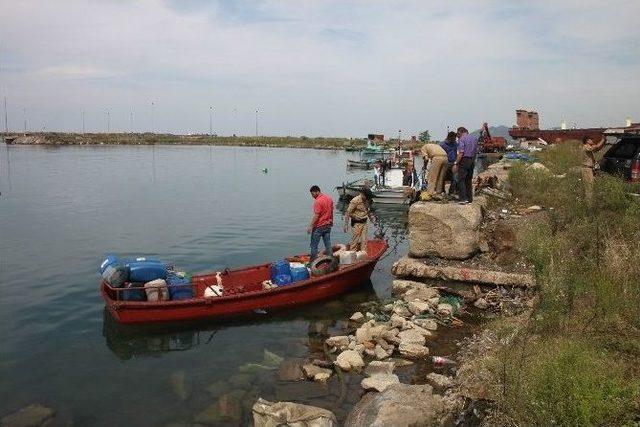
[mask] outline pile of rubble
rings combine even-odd
[[[399,378],[392,372],[396,366],[413,363],[404,359],[418,359],[427,357],[430,353],[426,343],[434,334],[440,324],[449,324],[456,321],[454,316],[460,309],[460,303],[455,297],[441,296],[437,288],[429,287],[423,283],[406,280],[393,280],[393,292],[397,299],[381,307],[378,313],[354,313],[350,320],[354,323],[355,330],[353,334],[328,337],[325,342],[327,350],[333,361],[315,360],[301,367],[307,378],[322,382],[328,381],[333,372],[333,368],[338,368],[342,371],[364,371],[367,376],[362,382],[363,389],[382,391],[391,385],[399,383]]]

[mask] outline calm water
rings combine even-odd
[[[391,255],[380,263],[369,285],[339,300],[315,304],[287,313],[269,313],[226,322],[212,321],[148,327],[122,327],[109,320],[98,292],[97,268],[106,253],[156,256],[193,273],[268,261],[308,250],[307,224],[312,210],[308,187],[316,183],[336,198],[335,185],[358,176],[346,175],[346,152],[311,150],[211,147],[75,147],[49,148],[0,145],[0,337],[2,341],[0,367],[0,417],[31,403],[41,403],[58,410],[57,424],[71,421],[78,425],[158,425],[189,420],[216,400],[206,387],[224,382],[251,406],[256,397],[293,400],[328,407],[341,417],[362,393],[356,381],[341,384],[335,377],[325,389],[309,382],[293,383],[282,382],[274,371],[245,375],[237,370],[247,363],[262,361],[264,348],[286,358],[321,355],[321,343],[328,333],[339,332],[345,323],[337,320],[351,314],[360,302],[389,296]],[[390,244],[404,235],[406,212],[397,209],[377,212],[389,230]],[[341,242],[348,240],[338,227],[334,227],[333,240]],[[183,377],[187,399],[179,384]]]

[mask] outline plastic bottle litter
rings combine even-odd
[[[433,364],[437,366],[438,366],[452,365],[456,363],[452,360],[448,358],[441,356],[433,356],[432,359]]]

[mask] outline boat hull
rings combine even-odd
[[[143,323],[175,321],[234,316],[253,312],[255,310],[277,310],[310,303],[335,297],[361,285],[369,279],[377,262],[388,247],[386,241],[374,240],[368,242],[368,259],[352,265],[342,267],[337,271],[324,276],[316,277],[297,283],[272,289],[233,294],[228,296],[210,298],[200,297],[179,301],[145,302],[122,301],[114,300],[113,294],[105,283],[101,283],[101,292],[110,315],[119,323]],[[194,276],[192,280],[198,290],[216,282],[215,274],[201,276]],[[268,271],[269,264],[234,271],[238,274],[251,274],[251,270],[264,274],[264,270]]]

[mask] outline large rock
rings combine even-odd
[[[448,281],[465,282],[506,286],[529,287],[535,286],[535,282],[532,275],[527,274],[511,273],[490,270],[474,269],[465,267],[443,266],[430,265],[421,260],[408,257],[404,257],[392,265],[392,272],[396,277],[405,278],[414,278],[437,279]]]
[[[325,342],[329,348],[334,347],[341,351],[346,349],[349,345],[349,338],[350,337],[342,335],[344,336],[335,336],[327,338]]]
[[[426,346],[415,343],[401,343],[398,348],[399,353],[409,358],[416,358],[416,359],[425,357],[429,354],[429,350]]]
[[[397,375],[393,374],[376,374],[362,380],[361,385],[365,390],[375,390],[379,392],[383,392],[385,390],[389,387],[395,384],[399,384],[399,379]]]
[[[354,350],[346,350],[337,356],[335,363],[340,368],[345,371],[349,371],[353,369],[358,370],[364,367],[364,362],[360,353]]]
[[[316,365],[310,363],[302,366],[302,369],[306,376],[310,379],[321,382],[326,382],[332,374],[332,370],[316,366]]]
[[[242,407],[239,398],[230,392],[229,394],[222,395],[216,403],[210,405],[195,416],[194,420],[196,423],[208,425],[212,424],[216,425],[222,423],[227,423],[236,425],[240,422],[242,415]]]
[[[391,361],[372,361],[365,369],[365,375],[372,376],[378,374],[388,374],[386,375],[392,374],[395,366],[395,363]]]
[[[50,408],[37,404],[32,404],[2,418],[1,423],[1,427],[39,427],[49,425],[53,419],[56,413],[56,411]]]
[[[285,426],[308,427],[334,427],[338,426],[337,420],[334,414],[328,410],[312,406],[299,404],[291,402],[279,402],[273,403],[260,398],[254,405],[252,409],[254,422],[254,427],[268,427]]]
[[[425,335],[416,329],[406,329],[408,330],[401,331],[398,336],[400,341],[400,347],[404,344],[414,344],[425,345]]]
[[[430,385],[418,385],[396,384],[390,386],[380,393],[368,393],[358,402],[349,414],[345,422],[346,427],[358,427],[362,426],[381,427],[393,426],[393,427],[426,426],[439,424],[439,418],[444,414],[444,406],[441,396],[434,395]]]
[[[433,372],[427,375],[426,378],[427,382],[437,391],[443,391],[449,388],[453,385],[453,381],[451,377],[450,377]]]
[[[437,324],[435,320],[431,319],[413,319],[412,323],[426,330],[433,331],[437,330]]]
[[[479,229],[482,219],[482,210],[480,205],[475,203],[465,205],[436,203],[432,202],[419,202],[412,205],[409,212],[409,254],[415,257],[435,256],[447,259],[466,259],[474,255],[479,249],[480,234]]]
[[[292,359],[287,359],[282,362],[277,372],[277,376],[278,380],[283,381],[296,381],[303,380],[305,377],[302,370],[302,366],[304,363],[304,359],[298,359],[294,358]]]

